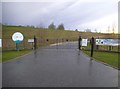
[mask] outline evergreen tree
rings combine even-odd
[[[56,27],[53,22],[48,26],[48,29],[52,29],[55,30],[56,28]]]
[[[57,29],[60,30],[64,30],[64,26],[65,25],[61,24],[60,25],[59,24]]]

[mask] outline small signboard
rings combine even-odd
[[[33,43],[34,41],[34,39],[28,39],[29,44],[30,43]]]
[[[23,33],[17,32],[15,32],[12,36],[12,40],[17,43],[18,43],[22,42],[24,38],[22,34]]]
[[[87,39],[82,39],[82,46],[87,46]]]

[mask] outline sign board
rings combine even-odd
[[[17,43],[18,43],[22,42],[24,38],[22,34],[23,33],[17,32],[15,32],[12,36],[12,40],[16,42]]]
[[[87,46],[87,39],[82,39],[82,46]]]
[[[33,41],[34,43],[34,39],[28,39],[28,42],[32,43]]]
[[[120,45],[120,40],[116,39],[96,39],[96,45],[105,45],[112,46],[116,46]]]
[[[2,47],[2,39],[0,39],[0,47]]]

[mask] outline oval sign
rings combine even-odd
[[[22,42],[24,38],[22,34],[23,33],[17,32],[15,32],[12,36],[12,40],[16,42],[17,43],[18,43]]]

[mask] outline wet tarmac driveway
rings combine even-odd
[[[44,48],[41,48],[28,54],[28,55],[18,58],[19,59],[8,61],[10,62],[3,63],[3,87],[117,87],[118,85],[118,70],[115,69],[108,66],[106,66],[100,63],[93,60],[91,61],[89,57],[88,57],[82,52],[77,49],[77,43],[64,43],[66,44],[61,44],[57,46],[56,45],[52,45]]]

